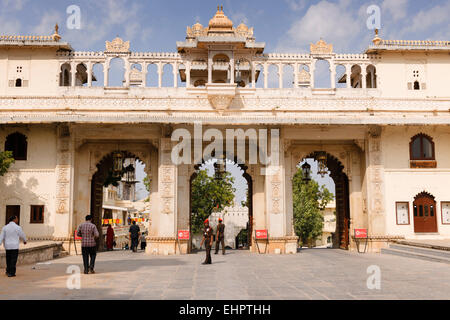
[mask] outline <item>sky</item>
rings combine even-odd
[[[0,0],[0,29],[2,34],[11,35],[49,35],[53,33],[55,23],[59,24],[59,32],[63,41],[69,42],[76,51],[104,51],[105,41],[109,41],[118,36],[130,43],[131,51],[176,52],[176,41],[184,40],[187,26],[191,26],[198,21],[206,26],[215,13],[218,4],[223,5],[225,14],[233,21],[235,26],[242,22],[254,28],[254,35],[257,42],[265,42],[265,52],[303,53],[308,52],[310,43],[315,43],[321,38],[334,45],[334,51],[338,53],[362,53],[370,44],[375,32],[367,27],[368,14],[366,9],[373,4],[380,8],[381,38],[386,39],[430,40],[450,40],[450,0],[373,0],[369,1],[351,0],[221,0],[216,2],[209,0],[98,0],[94,1],[90,0]],[[73,28],[72,11],[66,11],[76,5],[80,11],[80,29]],[[142,185],[137,185],[142,198],[145,192]],[[142,166],[139,165],[138,178],[143,176]],[[276,83],[275,79],[271,78],[268,85]]]

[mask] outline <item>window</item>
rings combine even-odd
[[[6,205],[6,214],[5,225],[9,223],[9,221],[10,217],[14,216],[18,217],[19,223],[20,225],[20,205]]]
[[[19,77],[18,79],[16,79],[15,83],[15,87],[22,87],[22,81]]]
[[[421,133],[415,136],[411,139],[410,146],[410,160],[435,160],[435,156],[434,143],[431,137]]]
[[[30,219],[30,223],[40,223],[40,224],[44,223],[44,206],[42,205],[31,205]]]
[[[7,151],[11,151],[13,154],[13,158],[16,160],[27,160],[27,140],[26,136],[20,133],[16,132],[17,133],[10,134],[6,139],[5,146],[5,150]]]
[[[414,90],[420,90],[420,85],[418,81],[415,81],[414,84]]]

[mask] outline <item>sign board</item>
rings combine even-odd
[[[181,240],[189,240],[189,230],[179,230],[178,233],[178,239]]]
[[[267,239],[268,237],[268,231],[267,229],[264,229],[260,230],[255,230],[255,238],[258,239]]]
[[[362,239],[364,239],[368,237],[367,229],[354,229],[355,234],[355,238]]]

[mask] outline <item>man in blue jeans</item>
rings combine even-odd
[[[24,244],[26,244],[27,240],[25,235],[22,229],[18,224],[18,218],[19,217],[15,216],[10,217],[8,225],[4,226],[0,234],[0,245],[3,243],[6,253],[6,264],[7,262],[6,275],[9,277],[16,277],[16,265],[18,257],[20,239],[22,239]]]
[[[95,265],[96,253],[96,243],[95,239],[99,237],[99,233],[96,227],[92,222],[92,216],[88,214],[85,218],[86,221],[79,226],[77,232],[77,236],[82,237],[82,252],[84,268],[84,273],[86,274],[91,273],[95,273],[94,269]]]

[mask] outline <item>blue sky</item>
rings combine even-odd
[[[254,28],[257,41],[266,41],[266,52],[278,51],[293,52],[307,51],[310,42],[316,41],[321,37],[325,40],[334,44],[336,52],[362,52],[367,46],[374,33],[366,27],[367,14],[366,10],[369,5],[376,4],[381,10],[382,37],[393,39],[425,39],[446,40],[450,39],[450,21],[447,16],[450,11],[450,1],[398,0],[359,1],[355,0],[320,1],[310,0],[221,0],[225,13],[236,25],[243,21]],[[0,26],[2,34],[51,34],[55,23],[58,22],[63,39],[71,43],[76,50],[103,51],[105,40],[111,40],[117,35],[131,42],[131,48],[135,51],[175,51],[175,41],[184,39],[186,26],[194,24],[197,20],[205,26],[214,14],[219,3],[208,0],[192,0],[188,1],[162,0],[99,0],[95,1],[81,0],[62,1],[32,0],[0,0],[2,5],[0,16]],[[69,5],[78,5],[81,10],[81,30],[68,30],[66,26],[67,15],[66,10]]]
[[[385,39],[440,40],[450,40],[450,0],[376,0],[370,1],[348,0],[324,1],[308,0],[223,0],[215,2],[208,0],[145,0],[95,0],[50,1],[46,0],[1,0],[0,29],[2,34],[15,35],[52,35],[55,23],[59,24],[63,41],[69,42],[75,50],[86,51],[104,51],[105,40],[111,40],[117,36],[130,41],[132,51],[153,51],[172,52],[176,50],[176,42],[184,39],[187,26],[192,26],[197,20],[205,26],[215,13],[218,4],[223,5],[225,14],[237,25],[242,21],[253,28],[256,41],[266,42],[266,52],[308,52],[310,43],[315,42],[321,38],[334,45],[335,52],[344,53],[359,53],[365,50],[373,37],[373,31],[366,28],[367,8],[372,4],[379,6],[381,14],[381,37]],[[81,29],[69,30],[66,23],[69,15],[66,11],[69,5],[78,5],[81,11]],[[322,181],[331,187],[330,181]],[[241,180],[239,189],[244,190]]]

